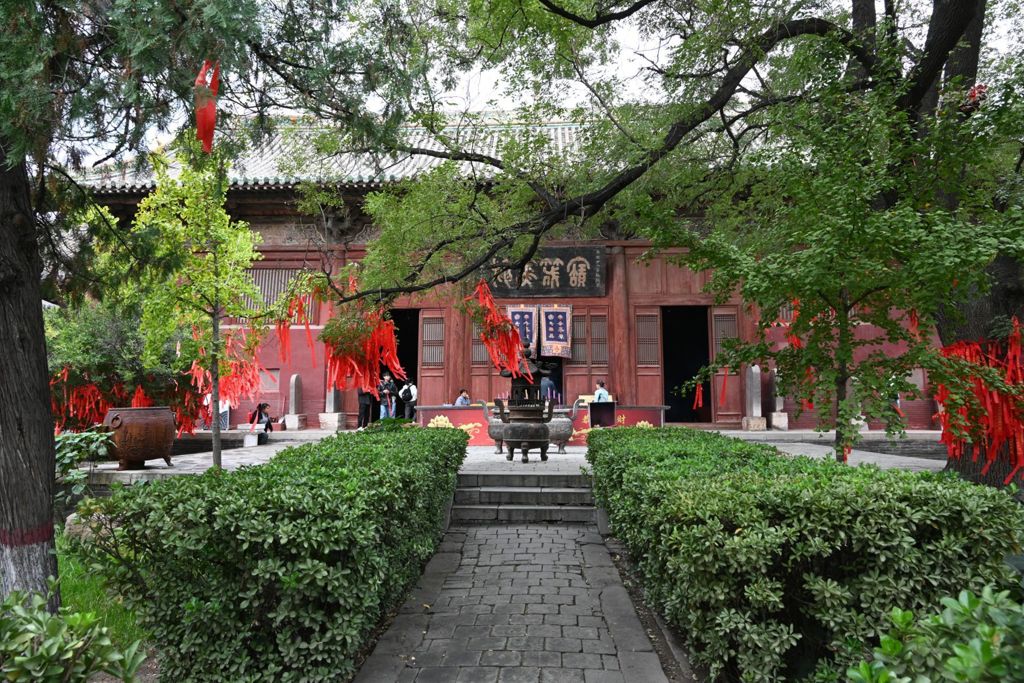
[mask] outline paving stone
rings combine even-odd
[[[564,638],[566,637],[585,639],[598,639],[598,628],[588,627],[566,626],[562,628]]]
[[[466,667],[459,669],[456,680],[455,678],[456,683],[496,683],[498,678],[499,670],[497,667]]]
[[[545,638],[545,650],[567,653],[578,652],[582,652],[582,641],[577,638],[568,638],[559,637],[555,638]]]
[[[585,683],[584,675],[584,671],[579,669],[545,668],[541,669],[540,683]]]
[[[547,616],[557,616],[554,615],[524,614],[509,615],[509,623],[514,624],[539,624],[543,623]]]
[[[529,637],[513,637],[508,639],[507,649],[512,650],[524,651],[531,650],[544,650],[544,638],[538,637]]]
[[[561,667],[561,653],[542,651],[525,651],[521,653],[522,655],[522,666],[553,667]]]
[[[610,557],[593,527],[529,524],[512,527],[491,525],[450,529],[443,542],[444,552],[434,556],[410,597],[354,680],[358,683],[432,683],[662,683],[667,681],[614,566],[605,560]]]
[[[564,653],[562,656],[562,666],[568,668],[593,669],[605,669],[601,655],[596,654],[574,653]]]
[[[427,667],[419,670],[419,673],[415,679],[415,683],[450,683],[455,680],[458,674],[458,669],[450,667]]]
[[[485,637],[478,637],[470,638],[468,643],[467,648],[471,650],[496,650],[505,649],[508,639],[503,637],[495,637],[487,636]]]
[[[452,667],[475,666],[479,664],[481,659],[481,652],[472,650],[459,650],[457,651],[450,651],[445,654],[440,665],[446,667]]]
[[[514,668],[502,668],[499,674],[498,683],[539,683],[540,669],[536,667],[516,667]]]
[[[527,632],[525,635],[545,637],[553,637],[557,638],[563,635],[561,626],[550,624],[542,624],[540,625],[531,625],[527,627]]]
[[[517,651],[484,651],[480,659],[480,664],[484,666],[514,667],[518,667],[522,665],[522,653]]]

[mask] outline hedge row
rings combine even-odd
[[[588,457],[593,465],[596,497],[609,513],[612,526],[637,561],[650,603],[690,640],[697,658],[723,679],[749,681],[838,680],[847,667],[856,665],[889,627],[888,613],[895,605],[919,611],[964,588],[978,593],[985,584],[1008,585],[1012,577],[1004,556],[1019,549],[1024,538],[1024,512],[1007,494],[940,474],[918,474],[781,456],[775,449],[709,433],[677,428],[600,430],[590,433]]]
[[[160,652],[163,681],[298,681],[343,680],[388,609],[400,601],[439,541],[445,510],[454,490],[457,471],[466,453],[467,437],[462,430],[402,429],[388,432],[342,435],[281,451],[269,464],[228,473],[210,473],[125,489],[106,500],[96,501],[89,515],[95,536],[89,548],[111,583],[134,609]]]

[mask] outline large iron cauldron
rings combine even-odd
[[[563,408],[554,410],[554,414],[548,425],[550,443],[557,445],[559,454],[566,454],[565,446],[572,437],[573,431],[573,424],[579,408],[586,402],[582,399],[578,399],[571,408]]]
[[[168,406],[140,408],[112,408],[107,412],[103,424],[112,434],[112,454],[120,463],[119,469],[144,469],[146,460],[163,459],[170,466],[170,452],[175,436],[175,423],[173,414]]]
[[[488,427],[487,431],[489,436],[495,443],[496,449],[495,454],[503,454],[503,446],[505,425],[500,418],[492,412],[488,410],[488,405],[483,401],[477,401],[476,404],[482,408]]]
[[[496,398],[495,405],[504,424],[503,440],[508,452],[505,459],[512,461],[516,447],[522,451],[521,462],[529,462],[528,451],[534,448],[539,448],[541,460],[546,462],[549,443],[548,422],[552,419],[554,405],[552,401],[527,399],[509,400],[507,408],[504,401]]]

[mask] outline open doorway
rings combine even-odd
[[[419,338],[420,329],[419,324],[420,309],[392,309],[391,314],[396,327],[397,350],[398,360],[410,379],[418,380]],[[404,404],[399,396],[397,400],[396,415],[400,417],[404,416]],[[403,381],[398,381],[399,390],[404,385]]]
[[[670,407],[666,414],[666,422],[712,422],[710,382],[703,383],[703,407],[694,408],[695,390],[691,390],[684,395],[680,395],[678,388],[685,382],[693,378],[699,370],[710,362],[709,339],[709,310],[707,306],[674,306],[661,308],[662,327],[664,404]]]

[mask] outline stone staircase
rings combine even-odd
[[[538,523],[595,523],[595,511],[590,477],[582,474],[493,472],[491,473],[459,473],[452,511],[451,524]]]

